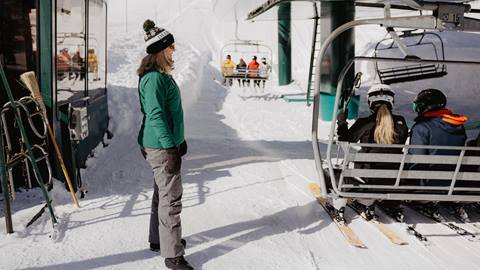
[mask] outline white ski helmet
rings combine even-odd
[[[389,85],[383,84],[373,84],[368,91],[368,104],[371,110],[375,109],[378,105],[383,104],[388,104],[390,111],[393,107],[394,101],[394,97],[395,93],[394,92]]]

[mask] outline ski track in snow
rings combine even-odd
[[[180,86],[185,110],[186,132],[189,150],[183,164],[184,190],[182,219],[184,236],[187,241],[186,258],[197,269],[306,269],[478,269],[480,243],[469,242],[440,225],[432,223],[419,215],[407,210],[408,217],[419,224],[417,228],[435,245],[426,247],[419,243],[398,224],[386,224],[410,244],[405,246],[393,246],[375,227],[359,218],[349,208],[346,213],[352,228],[369,249],[355,249],[348,244],[337,228],[307,190],[307,183],[317,180],[310,138],[311,108],[301,103],[287,103],[278,97],[286,90],[290,92],[301,91],[298,87],[275,87],[276,81],[269,82],[263,92],[257,89],[224,88],[220,83],[221,77],[215,57],[222,38],[211,31],[211,25],[216,23],[209,7],[210,1],[203,0],[189,3],[183,11],[165,22],[166,28],[178,34],[174,76]],[[41,194],[36,190],[18,193],[18,199],[13,204],[15,233],[11,235],[0,235],[0,269],[165,269],[162,258],[147,249],[148,224],[153,183],[151,170],[140,154],[136,139],[142,117],[138,105],[136,68],[143,54],[142,34],[138,32],[126,34],[114,29],[109,48],[109,108],[114,136],[107,148],[97,147],[81,175],[90,193],[80,202],[82,209],[75,209],[68,194],[57,184],[52,193],[59,222],[53,230],[47,213],[29,228],[23,227],[40,208]],[[321,136],[326,136],[330,123],[320,123]],[[5,225],[1,222],[0,231],[5,231]]]

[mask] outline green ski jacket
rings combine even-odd
[[[172,76],[158,71],[151,71],[140,78],[138,90],[141,110],[144,115],[141,128],[138,135],[138,143],[145,148],[165,149],[177,146],[184,141],[184,129],[183,112],[180,91]]]

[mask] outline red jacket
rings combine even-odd
[[[253,77],[257,77],[258,75],[259,64],[256,60],[252,60],[248,65],[248,72],[249,76]]]

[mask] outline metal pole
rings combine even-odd
[[[5,218],[6,224],[6,233],[9,234],[13,233],[13,229],[11,211],[9,191],[8,189],[7,180],[4,151],[5,149],[3,143],[3,136],[0,135],[0,179],[2,186],[2,191],[4,195]],[[2,121],[0,121],[0,131],[3,130],[2,125]]]
[[[128,32],[128,0],[125,0],[125,28],[127,34]]]
[[[52,221],[52,225],[56,224],[57,222],[53,209],[51,205],[51,201],[45,188],[40,171],[37,165],[36,160],[34,156],[33,151],[29,142],[27,134],[24,128],[23,122],[17,108],[3,68],[3,66],[0,62],[0,78],[3,82],[5,90],[11,104],[16,120],[19,130],[20,128],[21,135],[24,141],[25,146],[27,150],[27,153],[30,158],[32,162],[32,166],[34,171],[35,177],[42,191],[44,197],[48,206]]]
[[[290,2],[280,4],[278,11],[278,50],[279,80],[279,85],[286,85],[292,82],[291,75],[291,22],[290,18],[291,14],[291,6]]]

